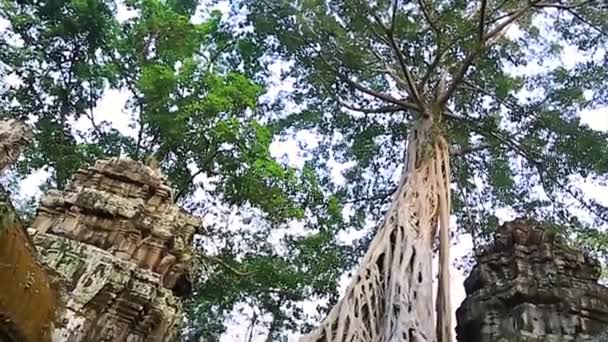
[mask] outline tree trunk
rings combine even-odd
[[[397,341],[436,342],[438,334],[441,342],[450,342],[451,318],[449,291],[448,255],[448,222],[450,206],[449,158],[447,142],[433,124],[432,118],[424,118],[416,122],[409,136],[406,150],[404,170],[397,190],[382,225],[373,240],[344,296],[315,331],[301,338],[300,342],[393,342]],[[439,288],[437,306],[438,311],[437,332],[435,328],[435,316],[433,312],[432,245],[438,224],[441,228]]]

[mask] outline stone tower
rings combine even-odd
[[[107,341],[118,342],[149,342],[172,341],[176,336],[181,320],[181,298],[190,293],[190,241],[202,221],[185,213],[173,203],[171,190],[159,171],[129,159],[100,160],[93,166],[78,172],[65,191],[50,191],[42,198],[40,208],[30,231],[43,262],[62,275],[64,282],[65,309],[54,339],[63,342]]]
[[[599,262],[582,252],[566,245],[550,230],[535,223],[522,220],[504,224],[497,233],[494,244],[477,256],[477,264],[465,282],[467,297],[457,311],[457,341],[462,342],[551,341],[608,341],[608,288],[597,284],[601,271]]]

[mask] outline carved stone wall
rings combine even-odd
[[[36,252],[9,199],[8,194],[0,188],[0,341],[7,342],[51,342],[54,323],[55,313],[60,310],[57,291],[57,285],[53,280],[52,274],[39,261]],[[32,137],[31,130],[25,125],[13,119],[6,120],[0,120],[0,172],[17,159],[19,154]]]
[[[43,197],[31,234],[44,262],[53,268],[63,276],[68,297],[64,319],[57,334],[60,342],[87,341],[140,342],[171,341],[177,332],[181,318],[180,298],[190,293],[190,243],[193,235],[200,224],[200,220],[187,214],[173,203],[170,189],[161,173],[140,163],[127,159],[100,160],[93,166],[78,172],[65,191],[50,191]]]
[[[50,342],[54,325],[55,313],[58,309],[58,297],[56,287],[48,273],[47,269],[38,261],[36,252],[12,207],[2,191],[0,197],[0,341],[7,342]]]
[[[569,247],[550,230],[535,223],[521,220],[504,224],[497,233],[494,244],[477,256],[477,264],[465,282],[466,298],[457,311],[457,340],[461,342],[540,341],[599,341],[599,335],[604,335],[608,330],[608,288],[597,284],[601,271],[598,261],[579,251]]]

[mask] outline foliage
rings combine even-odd
[[[200,272],[195,280],[195,294],[189,303],[187,339],[204,336],[209,340],[218,340],[238,304],[248,303],[263,315],[273,316],[272,336],[282,335],[285,329],[295,329],[297,320],[306,320],[296,304],[313,294],[321,298],[336,295],[338,278],[349,264],[349,248],[338,242],[331,227],[344,223],[335,222],[336,212],[326,212],[325,194],[319,191],[314,172],[286,167],[271,156],[269,148],[274,138],[274,128],[265,124],[265,113],[259,109],[258,99],[265,91],[265,65],[260,48],[248,33],[230,25],[220,13],[194,1],[131,0],[120,3],[109,0],[58,0],[46,1],[1,1],[0,14],[9,25],[0,38],[0,71],[13,81],[0,91],[3,114],[32,122],[36,137],[8,182],[13,183],[43,168],[51,174],[46,187],[63,189],[75,171],[103,157],[124,156],[160,166],[174,187],[176,200],[193,213],[206,216],[207,225],[199,247]],[[100,101],[111,90],[129,94],[124,113],[99,113]],[[267,240],[294,220],[306,221],[305,235],[285,234],[279,244],[272,245]],[[256,218],[252,233],[247,224],[227,225],[222,217],[235,211]],[[25,216],[31,216],[33,208],[29,198],[22,203]],[[239,276],[232,269],[246,269],[251,275]],[[205,249],[208,244],[224,245],[214,250]],[[130,131],[120,127],[129,121]]]
[[[607,85],[605,51],[607,35],[606,7],[594,1],[455,1],[433,0],[404,1],[243,0],[234,2],[234,10],[246,8],[259,39],[272,54],[295,63],[289,74],[295,88],[291,98],[302,110],[286,114],[274,123],[287,136],[303,128],[320,136],[319,149],[312,151],[316,170],[326,170],[333,161],[348,163],[344,185],[338,187],[320,171],[321,186],[337,194],[340,203],[352,205],[347,215],[360,217],[351,224],[360,229],[380,221],[403,165],[404,143],[412,122],[431,115],[451,145],[453,208],[460,232],[472,233],[475,243],[485,242],[498,221],[495,215],[497,208],[508,208],[517,215],[550,221],[560,226],[566,234],[584,241],[597,253],[604,250],[608,209],[589,194],[583,194],[577,181],[581,179],[600,185],[606,183],[608,134],[596,131],[582,123],[579,112],[605,106],[608,99],[604,91]],[[579,57],[564,64],[566,46]],[[591,218],[585,223],[574,217],[582,212]],[[375,232],[372,228],[360,243],[364,246]]]
[[[382,212],[377,209],[387,203],[397,182],[405,139],[412,122],[421,113],[421,103],[438,115],[451,145],[454,212],[460,229],[473,234],[476,241],[485,240],[492,229],[496,208],[511,208],[516,214],[548,219],[569,227],[581,237],[591,229],[587,223],[604,228],[608,222],[608,211],[605,206],[580,191],[576,179],[603,184],[608,173],[608,134],[591,129],[579,117],[580,111],[606,106],[607,66],[604,53],[608,36],[605,7],[593,1],[475,1],[422,0],[411,2],[398,1],[244,0],[235,3],[234,8],[245,7],[261,41],[267,42],[265,49],[296,63],[289,75],[294,81],[294,99],[303,105],[302,111],[287,114],[275,124],[287,135],[302,128],[316,132],[321,138],[318,150],[313,151],[318,169],[325,169],[331,159],[355,165],[346,171],[346,183],[336,190],[342,203],[353,202],[352,215],[368,214],[368,218],[354,221],[363,224],[380,221]],[[559,61],[566,58],[565,46],[575,51],[579,58],[565,65]],[[573,218],[573,207],[592,217],[586,224]]]
[[[198,245],[200,270],[189,310],[188,338],[218,339],[233,309],[244,303],[253,309],[256,324],[266,325],[269,340],[282,340],[287,331],[307,331],[310,321],[299,303],[308,299],[337,300],[337,281],[364,251],[372,235],[371,222],[378,222],[394,189],[403,159],[404,142],[421,102],[432,103],[451,145],[454,212],[460,230],[472,233],[476,241],[486,240],[496,223],[495,208],[508,207],[518,214],[550,219],[600,253],[606,250],[605,226],[608,210],[577,187],[577,178],[602,183],[608,171],[608,135],[588,128],[579,118],[580,111],[605,106],[608,100],[605,50],[608,26],[606,8],[595,1],[488,1],[420,0],[414,2],[345,0],[231,0],[235,15],[227,20],[193,1],[128,0],[123,4],[136,15],[118,19],[119,5],[109,0],[5,1],[0,4],[0,14],[10,25],[0,38],[0,72],[17,80],[0,90],[1,113],[32,121],[36,139],[17,169],[22,178],[43,167],[51,172],[50,186],[62,188],[75,170],[103,156],[128,156],[140,160],[156,160],[169,176],[181,204],[191,211],[211,217]],[[291,136],[301,131],[313,132],[321,141],[307,152],[307,164],[301,169],[288,168],[271,157],[268,147],[277,135]],[[109,88],[130,94],[126,110],[133,134],[121,130],[94,110]],[[269,59],[295,62],[284,77],[293,79],[294,91],[268,104],[257,101],[267,88]],[[367,228],[367,234],[349,247],[339,240],[339,235]],[[335,163],[347,164],[342,185],[335,182],[330,171]],[[574,218],[572,207],[588,213],[596,230]],[[508,35],[485,36],[504,22],[513,19]],[[574,49],[580,58],[565,65],[566,48]],[[91,128],[80,132],[73,123],[84,122]],[[299,109],[291,112],[289,103],[298,103]],[[287,228],[296,220],[298,231]],[[205,13],[204,20],[196,20],[198,12]],[[225,217],[239,217],[235,225]],[[245,12],[248,20],[237,19]]]

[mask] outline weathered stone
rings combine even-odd
[[[585,341],[608,331],[608,288],[597,284],[601,271],[599,262],[586,254],[564,244],[554,232],[534,222],[520,220],[504,224],[497,233],[494,244],[477,256],[478,262],[465,282],[466,298],[457,311],[457,341],[464,342],[527,341]]]
[[[0,173],[9,165],[16,161],[19,155],[26,145],[27,145],[31,142],[33,135],[31,129],[26,125],[14,119],[0,119]]]
[[[144,342],[169,341],[177,332],[181,318],[181,304],[179,298],[188,295],[191,287],[189,274],[190,266],[190,243],[193,235],[200,224],[200,219],[190,216],[173,203],[171,190],[160,173],[140,163],[127,159],[100,160],[92,167],[79,171],[65,191],[49,191],[43,199],[34,223],[32,236],[44,262],[62,275],[69,295],[63,325],[58,331],[59,340],[69,342],[83,341]]]
[[[60,304],[58,300],[57,289],[58,284],[54,281],[53,274],[38,261],[35,249],[31,242],[10,202],[8,194],[0,188],[0,341],[13,342],[51,342],[55,313],[60,310]],[[17,159],[19,153],[31,139],[31,132],[28,127],[15,120],[0,120],[0,172]]]
[[[55,317],[55,313],[58,309],[57,290],[47,270],[37,259],[36,253],[20,223],[10,218],[14,214],[7,214],[7,210],[13,209],[0,202],[0,333],[1,341],[14,342],[47,342],[51,340]]]

